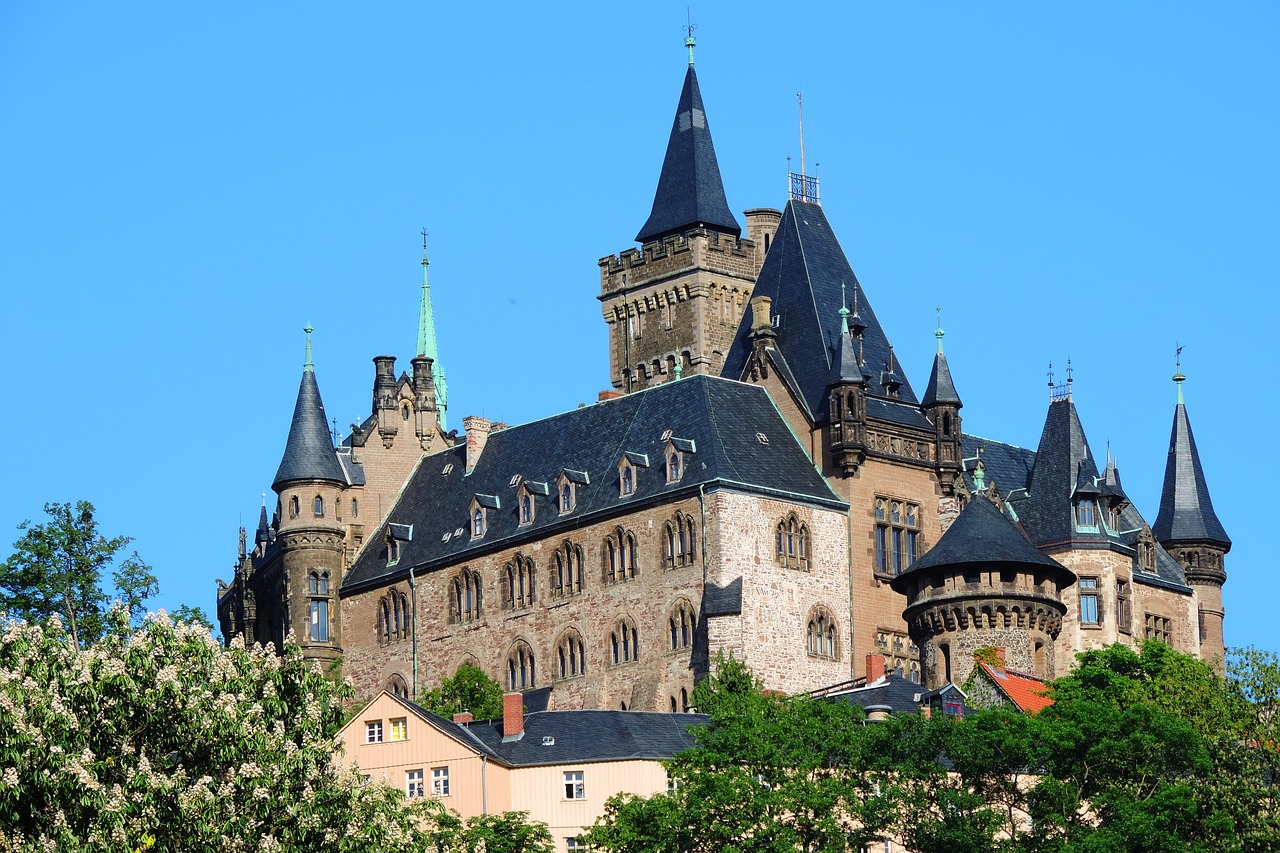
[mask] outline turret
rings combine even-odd
[[[829,387],[828,408],[832,460],[844,476],[851,476],[857,472],[866,457],[866,385],[849,321],[850,310],[844,304],[844,288],[842,283],[842,304],[839,310],[840,327],[832,362],[832,380]]]
[[[961,453],[961,419],[959,413],[962,403],[953,383],[943,345],[944,331],[941,326],[939,310],[938,327],[936,331],[937,349],[929,381],[922,403],[927,418],[935,427],[937,474],[939,482],[945,495],[953,495],[959,480]]]
[[[397,383],[395,373],[395,356],[374,356],[375,376],[373,392],[373,411],[376,415],[379,434],[385,447],[390,448],[393,444],[398,431],[400,418],[398,407]]]
[[[1173,379],[1177,386],[1177,398],[1159,510],[1152,532],[1158,542],[1183,566],[1188,581],[1197,591],[1201,657],[1220,666],[1224,653],[1222,587],[1226,580],[1224,559],[1232,544],[1214,510],[1185,406],[1182,385],[1185,380],[1179,367]]]

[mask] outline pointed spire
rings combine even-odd
[[[963,405],[954,386],[946,356],[943,350],[943,337],[945,333],[941,325],[939,306],[938,328],[934,333],[937,339],[937,349],[929,381],[921,404],[926,408],[942,404],[953,405],[958,409]]]
[[[1221,546],[1226,550],[1230,549],[1231,541],[1214,510],[1183,399],[1182,384],[1186,378],[1180,371],[1180,362],[1174,378],[1178,393],[1158,516],[1151,530],[1160,543],[1186,541],[1205,542]]]
[[[841,335],[845,337],[849,336],[850,332],[848,319],[850,314],[847,303],[845,283],[842,279],[841,284],[841,306],[838,312],[840,317]]]
[[[635,238],[643,245],[694,227],[704,227],[739,238],[742,230],[728,205],[695,71],[690,60],[672,128],[650,216]],[[692,33],[685,39],[691,51]]]
[[[422,281],[417,346],[417,356],[433,359],[432,373],[439,415],[440,429],[446,429],[447,392],[445,374],[439,360],[433,309],[431,298],[428,274],[429,262],[427,252],[427,241],[428,233],[424,227],[421,233],[423,238]]]
[[[305,372],[314,372],[314,366],[312,356],[312,349],[311,334],[314,328],[308,324],[303,328],[306,335],[305,356],[303,368]]]
[[[838,313],[840,317],[841,332],[838,338],[836,355],[833,361],[833,384],[838,383],[864,385],[864,378],[852,334],[850,334],[848,320],[850,312],[844,304],[844,285],[842,281],[842,303]]]
[[[288,482],[302,480],[324,480],[341,483],[345,480],[334,449],[328,423],[320,395],[312,361],[310,335],[313,330],[309,324],[305,329],[307,336],[306,359],[284,454],[272,486],[277,492]]]
[[[688,52],[688,63],[691,68],[694,64],[694,49],[696,45],[696,40],[692,33],[697,29],[697,25],[692,25],[690,17],[685,28],[686,34],[684,42]],[[689,13],[687,8],[687,15]]]

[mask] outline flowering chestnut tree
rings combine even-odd
[[[174,622],[161,612],[131,631],[127,611],[119,609],[107,613],[108,626],[100,641],[81,649],[56,615],[43,625],[0,617],[0,791],[0,851],[291,850],[359,851],[389,849],[448,850],[453,843],[442,831],[442,810],[436,802],[406,802],[401,792],[381,784],[368,784],[334,757],[335,734],[348,688],[330,682],[292,646],[279,658],[272,649],[247,649],[237,640],[224,650],[203,627]]]

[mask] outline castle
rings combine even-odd
[[[1213,662],[1223,657],[1223,560],[1232,545],[1212,507],[1182,395],[1181,372],[1160,508],[1150,524],[1126,496],[1114,461],[1094,456],[1071,397],[1071,380],[1053,387],[1039,446],[1030,450],[966,434],[939,327],[933,369],[921,397],[909,381],[821,206],[817,178],[794,173],[785,207],[747,209],[745,234],[726,199],[689,40],[689,59],[652,208],[632,247],[598,261],[612,388],[589,406],[516,427],[467,416],[462,433],[446,431],[447,394],[436,346],[425,251],[418,342],[411,370],[397,375],[393,356],[376,356],[371,413],[336,449],[324,411],[308,338],[303,374],[283,457],[271,487],[279,497],[270,519],[265,502],[251,544],[243,528],[233,581],[219,584],[217,614],[224,637],[280,644],[290,632],[308,656],[340,670],[365,698],[383,689],[412,698],[471,662],[527,698],[528,707],[682,710],[719,651],[745,656],[767,687],[795,693],[862,678],[883,666],[931,687],[966,679],[978,647],[1001,647],[1011,668],[1047,678],[1062,673],[1080,649],[1152,637]]]

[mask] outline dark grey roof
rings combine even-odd
[[[830,694],[826,697],[833,701],[840,701],[866,708],[874,706],[883,706],[898,714],[918,712],[926,689],[921,685],[895,673],[886,675],[862,687],[855,688],[844,693]]]
[[[838,344],[841,326],[842,284],[851,294],[858,281],[821,206],[792,199],[787,204],[752,294],[772,299],[771,311],[777,319],[777,346],[786,359],[809,410],[822,418],[827,411],[826,396],[840,352]],[[888,397],[880,380],[891,361],[889,342],[865,297],[858,295],[858,319],[864,327],[859,349],[869,398]],[[751,312],[745,314],[726,360],[722,375],[736,379],[742,376],[753,348],[750,340]],[[876,413],[869,404],[868,413],[931,428],[915,406],[895,406]],[[900,365],[896,365],[900,388],[897,399],[905,403],[919,403]]]
[[[283,457],[272,485],[274,491],[287,482],[305,480],[321,480],[345,484],[347,480],[337,458],[314,372],[307,368],[303,373]]]
[[[741,229],[727,202],[709,127],[694,68],[689,65],[674,120],[650,216],[635,238],[639,243],[647,243],[695,227],[703,226],[739,237]]]
[[[1010,563],[1048,567],[1070,574],[1069,570],[1035,548],[1028,540],[1020,528],[986,497],[980,494],[972,497],[968,504],[934,546],[906,569],[904,575],[940,567],[989,562]]]
[[[343,582],[343,592],[377,584],[415,569],[447,565],[473,554],[570,533],[584,524],[633,511],[642,506],[684,498],[703,489],[729,488],[843,510],[848,508],[816,469],[763,387],[698,375],[564,413],[544,420],[492,432],[471,475],[465,472],[465,447],[457,446],[424,458],[383,523],[413,524],[414,540],[403,545],[398,563],[390,568],[386,563],[382,529],[373,534]],[[561,515],[553,497],[534,496],[534,522],[518,524],[515,475],[534,481],[555,481],[565,468],[589,474],[589,484],[578,484],[574,511]],[[673,484],[666,481],[665,449],[668,436],[690,441],[697,451],[685,453],[683,477]],[[635,470],[635,492],[621,497],[617,466],[626,452],[647,454],[657,464]],[[474,496],[498,495],[501,509],[489,509],[485,534],[473,540],[467,515]]]
[[[722,587],[711,582],[705,583],[703,598],[703,616],[717,616],[738,614],[742,612],[742,591],[743,579],[739,576]]]
[[[1109,459],[1104,469],[1100,485],[1102,496],[1127,501],[1128,497],[1124,491],[1117,466],[1113,459]]]
[[[1088,541],[1104,542],[1106,538],[1102,532],[1077,531],[1075,523],[1073,499],[1082,487],[1097,495],[1096,483],[1098,472],[1075,406],[1070,398],[1051,401],[1028,484],[1029,496],[1014,501],[1014,508],[1026,531],[1037,547]]]
[[[842,329],[837,336],[837,352],[833,364],[832,383],[850,383],[860,385],[865,383],[863,372],[858,360],[857,347],[854,336]]]
[[[1187,541],[1202,541],[1218,544],[1229,550],[1231,541],[1214,511],[1185,406],[1181,401],[1176,405],[1158,516],[1151,530],[1159,542]]]
[[[926,407],[942,404],[952,404],[959,408],[962,403],[954,386],[945,354],[939,351],[935,357],[929,381],[922,403]]]
[[[962,437],[962,453],[965,460],[964,468],[968,487],[973,490],[975,485],[972,474],[976,467],[976,459],[981,458],[985,471],[985,480],[988,487],[993,481],[1006,497],[1012,490],[1026,489],[1035,460],[1035,452],[1028,449],[964,433]]]
[[[564,710],[527,713],[524,717],[524,735],[518,740],[504,742],[504,728],[501,720],[468,723],[461,727],[470,733],[489,751],[510,766],[533,766],[551,764],[602,762],[642,759],[668,759],[695,744],[690,728],[706,725],[708,717],[700,714],[644,712],[606,710]]]

